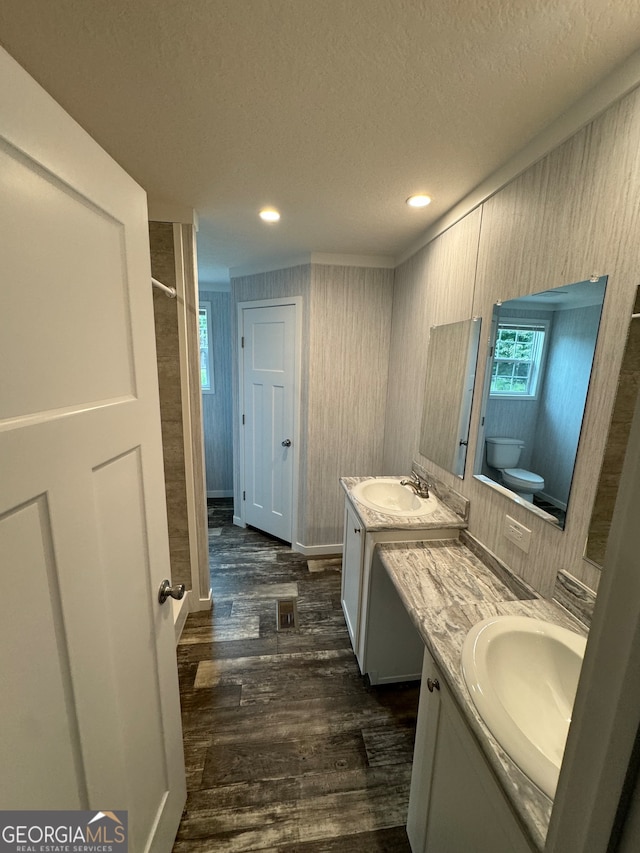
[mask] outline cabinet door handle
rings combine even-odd
[[[440,685],[438,679],[434,679],[428,678],[427,681],[427,687],[430,692],[433,692],[435,688],[435,690],[440,690]]]
[[[361,531],[361,529],[356,527],[354,527],[354,533],[359,534]]]

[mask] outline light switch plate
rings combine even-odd
[[[503,532],[505,537],[526,553],[530,552],[529,551],[531,535],[531,530],[520,523],[508,515],[506,515],[504,528]]]

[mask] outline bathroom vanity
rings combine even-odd
[[[352,645],[362,674],[366,674],[372,684],[387,683],[420,679],[422,667],[423,643],[387,573],[374,556],[375,545],[384,542],[402,542],[439,539],[457,539],[460,529],[466,527],[466,521],[431,494],[427,501],[416,501],[416,514],[412,514],[411,507],[393,512],[374,508],[358,499],[359,487],[366,483],[400,485],[401,477],[371,478],[346,477],[339,480],[346,494],[341,602]],[[402,487],[410,497],[414,493],[407,487]],[[429,511],[418,514],[425,505]]]
[[[458,539],[378,544],[373,559],[385,571],[423,643],[424,657],[407,825],[407,830],[413,853],[457,853],[467,849],[479,853],[529,853],[543,850],[553,802],[521,770],[486,726],[474,704],[463,677],[461,659],[464,642],[473,625],[490,616],[528,616],[562,626],[584,635],[587,629],[554,602],[539,598],[536,593],[502,566],[490,564],[477,557],[478,545],[463,529]]]
[[[375,684],[422,678],[407,823],[407,831],[413,853],[459,853],[465,849],[480,853],[540,853],[544,848],[553,800],[529,778],[485,723],[473,700],[463,674],[462,653],[466,638],[481,621],[498,617],[528,617],[568,629],[584,637],[587,628],[556,602],[542,598],[466,532],[466,506],[453,491],[445,499],[460,512],[456,512],[434,497],[427,513],[424,502],[414,502],[405,510],[395,507],[395,515],[378,510],[368,497],[392,502],[390,494],[405,500],[398,478],[342,478],[340,482],[346,494],[342,590],[342,607],[360,670]],[[363,492],[365,482],[377,487]],[[411,506],[423,513],[414,516]],[[387,481],[387,489],[376,489]]]

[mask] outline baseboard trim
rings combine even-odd
[[[207,597],[201,597],[197,599],[193,596],[190,602],[190,612],[203,611],[211,609],[213,601],[211,588],[210,590],[209,588]]]
[[[423,673],[411,673],[403,675],[385,676],[379,677],[377,671],[371,671],[367,673],[371,685],[380,685],[417,681],[421,679]]]
[[[303,555],[308,557],[333,556],[341,556],[343,551],[343,547],[342,543],[331,544],[327,545],[318,545],[306,546],[297,542],[292,544],[292,550]]]
[[[179,641],[188,615],[190,611],[190,606],[192,594],[192,590],[187,590],[184,596],[181,600],[171,599],[173,611],[173,615],[175,638],[176,647]]]
[[[543,491],[539,493],[541,498],[542,498],[550,504],[566,512],[568,504],[561,501],[549,495],[548,495]]]
[[[211,491],[207,491],[207,498],[222,498],[233,497],[233,490],[213,490]]]

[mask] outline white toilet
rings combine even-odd
[[[529,502],[533,502],[533,495],[544,489],[544,479],[540,476],[525,469],[516,467],[524,444],[523,440],[504,437],[487,437],[486,441],[487,461],[488,465],[499,470],[501,474],[502,484]]]

